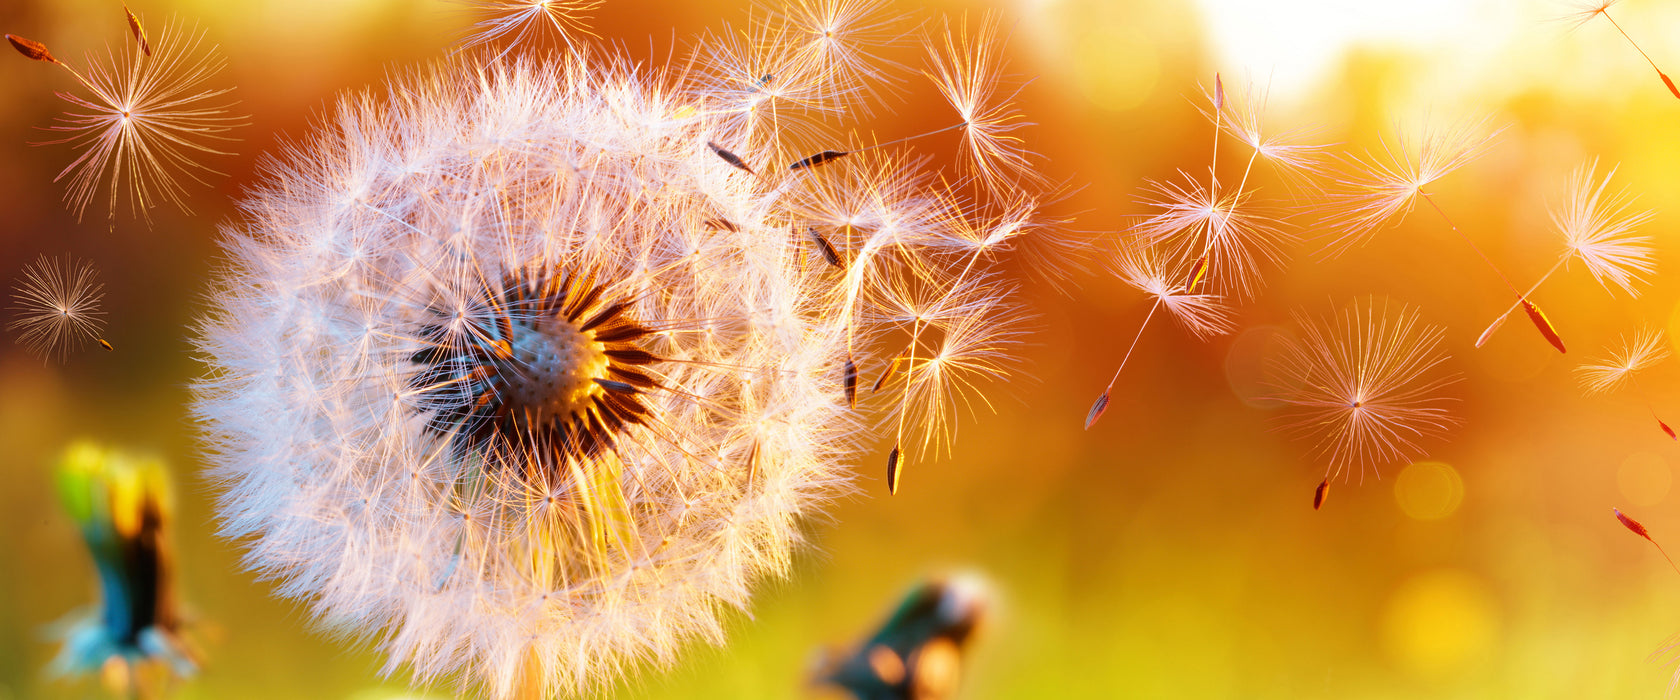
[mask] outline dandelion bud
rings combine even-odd
[[[173,514],[166,474],[161,463],[138,459],[82,441],[69,447],[61,458],[56,472],[60,499],[77,526],[92,557],[101,584],[99,613],[73,623],[54,666],[61,672],[88,673],[104,672],[107,680],[120,683],[114,690],[138,696],[143,679],[155,678],[141,667],[155,666],[176,677],[194,676],[199,663],[181,637],[181,617],[173,593],[173,571],[168,529]]]

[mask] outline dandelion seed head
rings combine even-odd
[[[1268,364],[1272,383],[1278,388],[1274,398],[1284,404],[1287,429],[1297,437],[1315,442],[1314,454],[1325,461],[1329,478],[1420,457],[1423,441],[1442,437],[1460,421],[1446,410],[1451,400],[1440,391],[1456,379],[1438,371],[1447,356],[1440,350],[1441,328],[1422,324],[1416,311],[1403,307],[1391,311],[1387,304],[1370,300],[1352,305],[1338,317],[1319,321],[1298,314],[1299,336],[1282,339],[1279,351]]]
[[[6,327],[16,334],[16,341],[30,351],[48,360],[62,360],[70,350],[77,349],[98,338],[104,326],[104,312],[100,307],[104,293],[95,268],[91,263],[68,258],[56,259],[43,256],[25,269],[13,295],[13,318]]]
[[[739,114],[742,87],[720,72],[651,73],[572,51],[551,65],[508,54],[395,79],[386,94],[346,97],[324,129],[288,153],[244,204],[245,221],[225,231],[231,263],[198,339],[213,371],[199,384],[196,410],[208,429],[224,533],[247,541],[246,564],[278,581],[280,594],[306,601],[330,630],[379,645],[392,672],[405,665],[420,684],[450,677],[490,694],[591,692],[643,659],[668,665],[686,640],[722,641],[721,609],[745,606],[756,581],[786,572],[802,537],[799,518],[846,486],[846,465],[874,422],[849,407],[860,367],[879,367],[903,348],[887,342],[905,312],[926,329],[898,377],[909,399],[880,402],[880,422],[910,426],[904,442],[934,453],[950,443],[959,409],[987,407],[979,382],[1004,377],[1015,336],[1012,291],[991,269],[1014,235],[976,247],[971,212],[1013,211],[997,221],[1034,221],[1032,212],[965,199],[903,155],[868,154],[807,173],[753,175],[718,155],[721,148],[748,164],[762,162],[783,135]],[[821,261],[808,231],[818,230],[843,265]],[[769,57],[796,52],[761,46]]]
[[[1618,388],[1636,373],[1659,363],[1669,357],[1669,349],[1660,330],[1645,328],[1631,335],[1623,335],[1619,345],[1609,349],[1607,358],[1584,363],[1575,370],[1583,389],[1589,394],[1607,393]]]
[[[1632,200],[1625,190],[1605,194],[1616,168],[1595,183],[1597,161],[1577,168],[1569,180],[1566,197],[1550,211],[1552,221],[1564,237],[1571,255],[1580,260],[1607,291],[1614,284],[1634,297],[1639,295],[1635,285],[1644,281],[1643,276],[1655,273],[1654,251],[1648,237],[1634,234],[1634,229],[1650,220],[1654,214],[1650,210],[1628,211]]]

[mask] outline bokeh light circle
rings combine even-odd
[[[1651,506],[1660,503],[1667,495],[1672,485],[1672,475],[1670,465],[1662,456],[1649,452],[1637,452],[1625,457],[1617,471],[1617,483],[1620,493],[1629,503],[1640,506]]]
[[[1493,597],[1480,580],[1468,572],[1447,569],[1417,574],[1403,582],[1390,596],[1382,619],[1381,638],[1391,660],[1399,667],[1415,675],[1433,677],[1453,672],[1473,663],[1493,648],[1498,627],[1498,615]]]
[[[1418,462],[1407,466],[1395,480],[1394,493],[1398,505],[1407,516],[1417,520],[1436,520],[1449,516],[1460,506],[1464,493],[1463,481],[1454,468],[1443,462]]]

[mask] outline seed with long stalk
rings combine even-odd
[[[1084,427],[1088,430],[1105,413],[1111,402],[1113,388],[1157,311],[1164,308],[1184,327],[1200,339],[1230,332],[1233,326],[1229,308],[1221,296],[1191,291],[1202,275],[1193,262],[1189,270],[1161,254],[1159,250],[1134,243],[1120,250],[1116,258],[1116,274],[1128,284],[1154,299],[1110,381],[1087,413]]]
[[[1639,385],[1636,374],[1661,362],[1670,355],[1661,330],[1646,328],[1621,339],[1621,345],[1610,349],[1608,358],[1582,364],[1575,370],[1584,390],[1589,394],[1599,394],[1611,392],[1626,384],[1632,387],[1662,431],[1671,439],[1680,440],[1675,430],[1659,417],[1643,388]]]
[[[1384,156],[1352,161],[1356,172],[1343,183],[1347,190],[1334,196],[1327,218],[1329,240],[1323,254],[1332,257],[1360,243],[1378,229],[1405,219],[1420,198],[1427,203],[1450,229],[1489,267],[1516,298],[1516,305],[1521,307],[1543,338],[1562,354],[1567,349],[1555,326],[1537,305],[1515,286],[1508,275],[1466,234],[1424,188],[1483,154],[1501,130],[1489,130],[1484,119],[1462,123],[1445,129],[1427,130],[1413,142],[1403,137],[1392,146],[1384,142]]]
[[[1579,168],[1572,174],[1564,201],[1550,211],[1551,219],[1564,238],[1565,248],[1557,261],[1510,307],[1490,324],[1477,339],[1475,346],[1480,347],[1488,341],[1510,315],[1548,279],[1571,260],[1580,260],[1606,290],[1613,292],[1612,283],[1637,298],[1635,286],[1655,270],[1650,238],[1633,234],[1634,228],[1650,220],[1653,214],[1650,210],[1627,212],[1630,200],[1625,190],[1606,195],[1609,182],[1615,173],[1615,167],[1595,184],[1594,177],[1597,165],[1596,160]]]
[[[1190,283],[1189,291],[1196,292],[1204,281],[1216,287],[1219,294],[1238,298],[1254,296],[1260,284],[1262,263],[1282,264],[1284,244],[1294,241],[1277,212],[1256,206],[1255,191],[1247,188],[1257,160],[1266,159],[1289,177],[1304,182],[1313,147],[1289,146],[1260,134],[1258,101],[1253,94],[1227,94],[1222,78],[1216,73],[1214,88],[1207,98],[1211,108],[1203,110],[1212,121],[1213,153],[1206,187],[1186,173],[1179,181],[1152,182],[1143,203],[1156,212],[1133,227],[1133,233],[1149,245],[1166,245],[1172,254],[1192,259],[1197,278]],[[1235,188],[1223,187],[1217,175],[1219,146],[1222,133],[1234,136],[1252,149]]]
[[[1578,27],[1598,16],[1603,16],[1653,68],[1672,95],[1680,99],[1680,89],[1672,79],[1658,67],[1654,61],[1609,13],[1608,9],[1620,0],[1593,0],[1592,2],[1581,4],[1562,18]]]
[[[1666,550],[1650,535],[1646,527],[1636,520],[1628,516],[1614,507],[1613,512],[1618,521],[1631,532],[1644,539],[1656,547],[1665,559],[1676,571],[1680,574],[1680,565],[1676,565],[1674,561],[1666,554]]]
[[[100,188],[108,188],[110,214],[114,218],[120,191],[126,191],[131,212],[148,218],[150,209],[165,200],[186,210],[183,177],[206,185],[206,176],[220,174],[197,161],[201,155],[228,155],[211,144],[230,141],[226,133],[244,121],[220,101],[232,88],[208,88],[207,83],[225,65],[213,46],[203,50],[204,33],[173,25],[165,27],[155,47],[143,38],[132,53],[122,58],[109,51],[105,61],[91,61],[84,73],[51,55],[44,45],[8,35],[8,39],[24,56],[64,67],[90,94],[87,98],[63,91],[60,96],[81,110],[67,113],[51,129],[64,137],[47,143],[66,143],[83,152],[55,177],[68,180],[67,200],[79,218]]]

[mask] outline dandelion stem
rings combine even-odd
[[[963,121],[945,127],[922,133],[903,137],[879,143],[849,151],[848,154],[854,154],[930,136],[950,131],[967,126],[969,122]]]
[[[1138,330],[1119,366],[1105,389],[1105,393],[1111,390],[1129,359],[1142,335],[1160,304],[1160,299],[1158,296]]]
[[[1607,9],[1599,11],[1629,42],[1652,67],[1660,75],[1664,74],[1654,61],[1620,25],[1608,14]]]
[[[1210,184],[1209,189],[1210,201],[1217,201],[1217,181],[1216,172],[1218,156],[1218,148],[1223,102],[1223,88],[1218,75],[1216,72],[1216,93],[1214,113],[1215,113],[1212,156],[1210,164]]]
[[[1492,330],[1502,324],[1512,312],[1519,308],[1526,297],[1535,293],[1541,285],[1570,259],[1575,251],[1571,250],[1565,252],[1554,265],[1525,292],[1489,325],[1489,331],[1485,331],[1481,340],[1485,340]]]
[[[1510,280],[1472,239],[1462,232],[1439,205],[1433,200],[1430,194],[1419,189],[1418,194],[1422,196],[1443,219],[1452,231],[1459,235],[1477,254],[1493,270],[1512,292],[1518,296],[1520,300],[1525,300],[1526,296],[1522,294]]]

